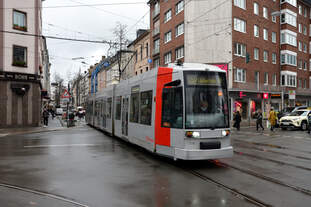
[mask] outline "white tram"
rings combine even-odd
[[[89,97],[87,106],[86,119],[87,123],[112,135],[123,139],[140,146],[152,152],[175,159],[190,160],[219,159],[217,158],[231,157],[233,154],[230,137],[228,96],[226,78],[226,72],[215,66],[203,64],[197,64],[185,63],[181,65],[172,64],[167,67],[161,67],[144,73],[127,80],[122,80],[119,84],[111,86]]]

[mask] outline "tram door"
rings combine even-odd
[[[122,101],[123,102],[122,107],[122,134],[126,136],[128,136],[128,106],[129,98],[123,98]]]

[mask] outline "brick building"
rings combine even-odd
[[[311,40],[311,0],[228,0],[220,1],[216,0],[204,1],[160,0],[149,0],[150,10],[151,44],[153,67],[163,66],[181,57],[186,62],[195,62],[215,64],[227,70],[230,101],[232,112],[238,109],[242,111],[243,119],[250,119],[254,111],[258,109],[268,112],[272,106],[277,110],[290,105],[311,105],[311,79],[310,75],[311,67]]]
[[[49,76],[49,63],[43,64],[43,60],[48,61],[47,55],[47,51],[42,38],[34,35],[42,35],[41,16],[41,0],[31,0],[22,2],[18,0],[0,0],[0,7],[9,9],[0,9],[0,29],[5,32],[0,32],[0,128],[7,127],[13,127],[36,126],[40,125],[41,121],[41,106],[42,102],[41,95],[42,83],[45,84],[49,79],[45,78],[43,83],[41,77],[44,75]],[[49,89],[46,87],[44,91],[46,96]],[[17,34],[22,33],[23,35]]]

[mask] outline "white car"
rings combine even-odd
[[[308,116],[311,112],[311,110],[305,109],[301,110],[298,110],[289,114],[285,116],[280,119],[280,127],[285,130],[285,129],[290,128],[299,128],[303,130],[306,130],[308,125]]]

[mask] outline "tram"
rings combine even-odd
[[[95,94],[90,95],[88,99],[86,113],[86,120],[89,125],[109,133],[113,136],[118,137],[160,155],[183,160],[200,160],[224,158],[233,156],[233,149],[230,138],[228,95],[226,79],[226,72],[215,66],[205,64],[189,63],[181,64],[169,64],[168,67],[161,67],[149,71],[126,80],[122,80],[119,84],[112,85]]]

